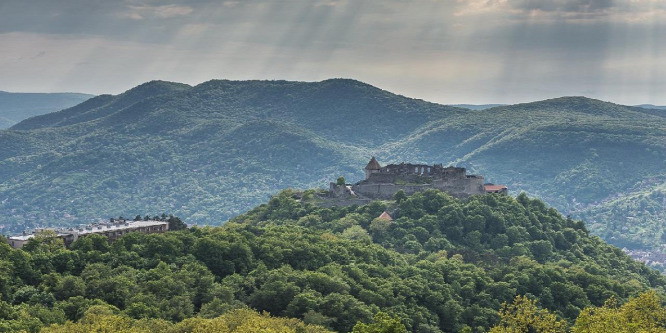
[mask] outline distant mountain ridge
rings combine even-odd
[[[639,105],[636,105],[636,107],[639,107],[649,109],[653,109],[666,110],[666,106],[659,106],[651,104],[643,104]]]
[[[42,223],[88,223],[91,219],[160,210],[180,216],[191,223],[219,223],[248,209],[281,189],[321,187],[343,175],[350,181],[363,178],[362,168],[372,154],[384,164],[402,162],[455,164],[486,176],[486,181],[507,184],[514,195],[522,190],[542,198],[566,214],[585,218],[597,234],[619,246],[652,246],[658,244],[663,231],[657,216],[633,206],[611,204],[617,194],[643,193],[655,189],[642,199],[650,207],[661,207],[662,185],[666,183],[666,117],[653,110],[624,106],[582,97],[565,97],[530,103],[501,106],[475,112],[462,108],[441,105],[397,95],[355,80],[334,79],[317,82],[212,80],[195,86],[159,81],[149,82],[115,96],[101,95],[67,110],[28,119],[0,133],[0,145],[7,148],[0,152],[0,225],[16,230]],[[627,214],[635,217],[629,224]]]
[[[69,125],[85,121],[102,121],[120,125],[124,120],[141,121],[155,121],[148,118],[156,116],[155,109],[162,108],[164,103],[168,103],[171,111],[182,111],[181,120],[191,124],[199,124],[203,118],[209,122],[212,118],[238,124],[250,120],[274,119],[318,131],[328,137],[343,141],[350,136],[344,132],[350,128],[342,121],[352,122],[357,126],[372,129],[366,133],[355,133],[353,137],[363,136],[365,142],[379,145],[393,138],[393,134],[405,133],[423,124],[424,120],[440,119],[448,112],[462,112],[463,110],[395,95],[364,83],[347,79],[332,79],[313,83],[281,81],[242,81],[212,80],[187,89],[175,83],[153,81],[139,86],[117,96],[103,95],[70,109],[34,118],[16,125],[11,129],[22,130]],[[144,99],[137,101],[133,98],[128,101],[126,96],[138,96],[144,91]],[[395,97],[402,99],[400,104],[392,104]],[[330,112],[320,113],[322,107],[330,108]],[[237,105],[244,106],[242,113],[236,109]],[[151,100],[157,96],[163,96],[162,99]],[[171,91],[171,87],[179,87]]]
[[[107,95],[103,95],[97,96],[71,108],[56,112],[38,116],[28,119],[12,127],[12,129],[19,129],[23,130],[50,127],[58,127],[75,124],[98,119],[130,106],[136,103],[152,97],[174,93],[190,87],[189,85],[159,81],[153,81],[145,83],[117,96]]]
[[[68,108],[76,105],[94,96],[94,95],[75,93],[13,93],[0,91],[0,129],[8,128],[17,123],[23,120],[31,117],[49,113]]]
[[[507,104],[450,104],[451,106],[469,109],[474,110],[484,110],[496,107],[504,106]]]

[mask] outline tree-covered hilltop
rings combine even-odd
[[[76,93],[12,93],[0,91],[0,129],[6,129],[28,118],[53,112],[72,107],[94,96],[93,95]]]
[[[406,162],[455,164],[487,177],[486,181],[508,185],[512,193],[528,192],[576,219],[583,217],[592,232],[619,246],[655,247],[662,243],[666,148],[666,114],[661,111],[613,104],[581,97],[566,97],[531,103],[503,106],[477,111],[440,105],[403,97],[354,80],[336,79],[314,82],[214,80],[195,86],[159,81],[148,82],[116,96],[102,95],[66,110],[29,119],[0,134],[0,222],[5,233],[22,231],[35,225],[88,223],[95,219],[136,212],[170,211],[191,223],[218,224],[246,211],[284,188],[319,188],[343,175],[350,183],[361,179],[369,156],[376,155],[382,164]]]
[[[521,196],[489,195],[460,200],[435,190],[408,196],[397,195],[398,202],[379,202],[343,208],[320,208],[315,190],[300,192],[286,191],[221,227],[195,228],[161,234],[130,233],[109,245],[104,237],[93,235],[79,239],[67,250],[51,237],[37,237],[18,251],[0,244],[0,282],[2,297],[0,304],[0,331],[25,330],[36,331],[44,325],[78,322],[85,328],[88,309],[108,309],[100,321],[144,325],[150,318],[152,323],[170,325],[191,318],[215,318],[236,309],[248,308],[274,316],[292,318],[340,332],[350,332],[357,323],[371,323],[378,311],[400,319],[410,332],[482,332],[497,324],[502,303],[510,303],[518,294],[537,299],[537,304],[572,324],[583,308],[602,305],[612,296],[621,303],[651,288],[663,296],[666,279],[657,272],[629,258],[618,249],[589,234],[583,222],[567,219],[540,201]],[[376,218],[387,209],[394,220]]]

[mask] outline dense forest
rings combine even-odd
[[[354,80],[335,79],[318,82],[212,80],[196,86],[158,81],[146,83],[116,96],[100,95],[70,109],[31,118],[0,132],[0,225],[5,235],[47,223],[56,225],[85,223],[110,216],[139,212],[168,211],[192,223],[218,225],[262,202],[284,188],[322,188],[341,175],[352,182],[363,178],[363,167],[371,155],[377,156],[381,164],[407,162],[466,166],[470,173],[483,174],[488,182],[507,184],[514,195],[523,191],[542,200],[575,219],[584,219],[590,231],[616,246],[634,248],[658,248],[666,238],[664,220],[666,184],[666,113],[660,110],[624,106],[581,97],[567,97],[531,103],[495,107],[483,110],[471,110],[406,98]]]
[[[159,234],[131,233],[110,244],[98,234],[80,238],[67,249],[51,234],[35,237],[21,249],[14,250],[4,243],[0,244],[0,331],[86,332],[94,326],[116,331],[149,332],[205,331],[214,328],[222,332],[252,332],[252,327],[274,327],[277,332],[442,332],[518,332],[509,328],[535,320],[522,318],[525,313],[572,332],[598,332],[573,329],[596,325],[614,314],[637,307],[644,309],[661,308],[666,278],[589,233],[583,222],[566,218],[542,202],[522,194],[515,198],[504,195],[487,195],[461,200],[433,190],[409,196],[399,193],[393,201],[376,201],[367,205],[338,208],[321,208],[316,190],[301,192],[287,190],[221,227],[196,227]],[[377,218],[387,210],[394,220]],[[663,326],[664,316],[649,319]]]

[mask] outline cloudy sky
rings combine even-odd
[[[570,95],[582,95],[625,104],[666,104],[666,0],[240,0],[236,1],[190,0],[0,0],[0,90],[45,92],[66,91],[94,93],[119,93],[145,81],[159,79],[195,84],[215,78],[234,79],[277,79],[315,81],[337,77],[354,78],[396,93],[441,103],[514,103]]]

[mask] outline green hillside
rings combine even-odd
[[[94,219],[140,212],[163,211],[179,215],[191,223],[218,224],[246,210],[284,188],[321,188],[341,175],[353,182],[363,177],[362,168],[372,154],[382,163],[414,162],[455,164],[484,175],[489,182],[507,184],[514,195],[524,191],[575,217],[585,217],[592,232],[619,246],[648,247],[660,245],[663,231],[663,191],[666,180],[666,117],[661,111],[624,106],[581,97],[571,97],[472,111],[403,97],[354,80],[334,79],[320,82],[256,81],[213,80],[193,87],[176,83],[152,81],[116,96],[102,95],[67,110],[35,117],[0,132],[0,144],[6,148],[0,151],[0,224],[8,231],[18,231],[40,224],[87,223]],[[626,198],[644,196],[649,210]]]
[[[42,326],[57,324],[45,332],[68,332],[76,326],[68,321],[79,321],[80,332],[91,325],[124,327],[132,324],[152,332],[192,325],[204,325],[206,319],[236,312],[240,322],[257,315],[247,311],[233,312],[247,307],[273,316],[294,318],[339,332],[349,332],[358,323],[369,323],[379,311],[400,319],[410,332],[485,332],[499,321],[498,311],[503,302],[511,302],[517,294],[527,296],[571,325],[583,308],[603,305],[611,296],[620,303],[649,289],[664,297],[665,277],[628,257],[618,249],[589,234],[583,222],[564,218],[554,209],[526,196],[486,195],[460,201],[444,193],[432,190],[396,201],[373,202],[362,207],[318,208],[316,190],[301,192],[285,191],[221,227],[195,228],[161,234],[129,233],[110,245],[103,236],[95,235],[83,237],[65,250],[51,234],[35,238],[18,251],[0,242],[0,310],[0,331],[38,331]],[[393,215],[394,221],[376,218],[387,209]]]
[[[94,96],[93,95],[74,93],[12,93],[0,91],[0,129],[6,129],[25,119],[35,116],[41,115],[72,107]]]
[[[418,128],[423,121],[440,118],[448,113],[461,113],[465,110],[400,97],[353,80],[329,80],[318,83],[274,81],[211,81],[192,88],[179,84],[156,81],[142,85],[117,96],[99,96],[68,110],[29,119],[0,134],[0,142],[7,142],[8,149],[0,158],[0,192],[3,223],[15,231],[42,221],[83,223],[95,218],[131,211],[143,211],[154,207],[181,215],[199,223],[220,223],[284,188],[318,186],[341,174],[359,174],[356,166],[363,163],[371,147]],[[350,128],[349,121],[359,126]]]
[[[656,186],[666,184],[666,123],[662,117],[646,113],[642,110],[578,97],[572,97],[492,109],[473,118],[466,117],[431,123],[408,140],[385,150],[396,152],[388,158],[402,158],[416,160],[446,160],[448,156],[456,156],[452,163],[468,166],[471,170],[485,175],[488,180],[508,184],[514,193],[525,191],[552,204],[563,212],[577,216],[623,193],[627,195],[649,184]],[[649,228],[653,236],[638,238],[622,229],[626,224],[625,216],[643,214],[639,204],[630,209],[614,208],[618,214],[585,214],[586,220],[591,223],[592,232],[610,229],[606,239],[621,246],[657,245],[659,237],[664,230],[663,220],[650,218],[632,222],[631,228]],[[664,192],[656,188],[656,195]],[[659,202],[662,212],[664,202]],[[441,141],[447,147],[442,149]]]
[[[575,213],[588,221],[591,227],[602,237],[611,241],[630,248],[640,248],[649,241],[655,247],[666,242],[665,224],[666,220],[666,211],[663,207],[666,203],[666,182],[662,179],[655,178],[646,180],[635,188],[607,199],[599,203],[578,207]],[[663,270],[663,265],[658,265]]]

